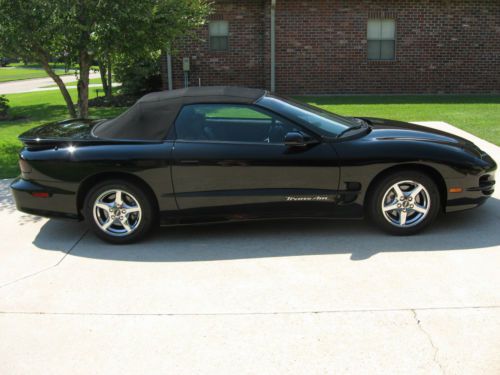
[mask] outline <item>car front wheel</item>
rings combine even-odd
[[[114,180],[100,183],[93,188],[88,194],[85,200],[84,207],[84,216],[87,223],[97,236],[109,242],[117,244],[131,243],[136,241],[145,236],[151,228],[153,222],[154,214],[153,206],[149,197],[141,188],[134,184],[127,181]]]
[[[368,208],[370,216],[377,225],[387,232],[398,235],[409,235],[417,233],[432,223],[437,216],[440,210],[440,196],[438,188],[435,182],[426,174],[414,171],[392,173],[379,181],[369,198],[369,206]]]

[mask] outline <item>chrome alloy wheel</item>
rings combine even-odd
[[[397,227],[412,227],[422,222],[429,212],[431,204],[430,196],[426,188],[421,184],[417,182],[409,180],[405,180],[396,183],[387,190],[382,200],[382,211],[385,218],[388,222]]]
[[[123,237],[129,235],[137,229],[141,221],[142,211],[137,199],[131,193],[118,189],[112,189],[100,194],[93,205],[93,210],[94,220],[100,229],[110,235],[118,237]]]

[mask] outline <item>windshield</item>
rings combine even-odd
[[[285,116],[302,124],[310,127],[322,135],[336,137],[351,128],[357,128],[360,124],[353,119],[346,118],[307,104],[288,98],[278,97],[271,95],[266,95],[256,103],[262,106],[275,111]]]

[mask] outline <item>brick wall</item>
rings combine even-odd
[[[203,86],[216,85],[235,85],[261,88],[265,85],[263,72],[264,66],[263,60],[264,42],[264,26],[263,22],[264,12],[263,0],[244,0],[240,1],[217,1],[215,8],[215,13],[209,18],[217,20],[224,20],[229,22],[229,51],[213,51],[209,50],[208,27],[206,26],[197,31],[195,37],[186,38],[179,44],[177,53],[173,56],[172,65],[174,89],[183,87],[184,79],[182,68],[182,57],[190,57],[190,85],[197,86],[200,79]]]
[[[277,0],[276,17],[276,91],[285,94],[371,93],[487,93],[500,92],[500,0]],[[183,87],[181,57],[191,56],[191,85],[197,85],[200,77],[203,85],[235,85],[270,88],[270,0],[218,1],[213,17],[230,21],[229,51],[223,52],[210,52],[208,46],[208,27],[197,30],[197,35],[206,41],[187,39],[179,46],[179,54],[173,58],[174,88]],[[367,61],[366,23],[369,17],[385,17],[396,19],[396,61]]]

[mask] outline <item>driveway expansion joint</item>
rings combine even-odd
[[[353,313],[366,313],[389,312],[411,312],[420,328],[429,338],[433,347],[435,348],[432,341],[429,336],[420,324],[420,320],[416,316],[416,311],[448,310],[487,309],[500,309],[500,306],[489,306],[438,307],[420,308],[403,308],[381,309],[360,309],[304,311],[247,312],[218,312],[196,313],[107,313],[85,312],[55,312],[33,311],[0,311],[0,315],[48,315],[55,316],[59,315],[64,316],[105,316],[128,317],[140,316],[163,317],[174,317],[220,316],[251,316],[292,315],[309,315],[330,314]]]
[[[4,284],[0,285],[0,289],[14,284],[21,281],[31,278],[47,271],[56,267],[60,265],[66,257],[70,254],[86,235],[88,233],[88,229],[82,233],[82,234],[76,241],[63,255],[56,263],[52,265],[32,273],[21,277],[12,281],[8,282]]]

